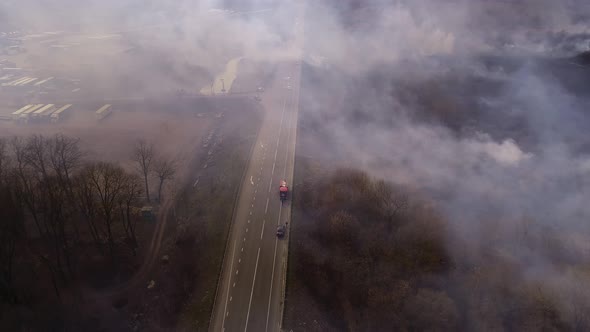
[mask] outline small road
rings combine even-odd
[[[128,291],[138,287],[142,288],[147,286],[148,277],[153,267],[157,260],[166,227],[169,222],[174,222],[169,220],[170,216],[170,210],[175,202],[175,197],[170,197],[162,203],[157,214],[157,223],[153,233],[149,248],[146,253],[142,263],[138,271],[127,281],[112,288],[92,292],[89,296],[93,301],[97,301],[101,299],[109,299],[113,301],[123,295]]]
[[[293,182],[294,164],[301,68],[297,60],[283,62],[278,65],[277,76],[275,80],[262,96],[262,103],[266,112],[246,173],[239,195],[223,264],[221,277],[218,287],[210,327],[210,331],[279,331],[282,321],[288,244],[288,235],[283,239],[278,239],[276,235],[277,225],[286,223],[290,219],[291,209],[290,199],[282,205],[278,195],[279,183],[283,178],[290,186]],[[294,43],[300,42],[297,37]]]

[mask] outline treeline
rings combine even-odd
[[[315,183],[306,182],[298,189],[297,208],[304,222],[303,234],[294,234],[295,247],[291,256],[294,261],[294,274],[309,290],[326,311],[329,325],[338,330],[367,331],[402,330],[406,328],[418,328],[420,324],[436,326],[445,331],[455,330],[458,321],[457,310],[453,302],[445,292],[429,286],[429,276],[447,272],[451,266],[449,256],[444,246],[445,222],[433,211],[407,194],[382,181],[373,181],[367,174],[350,170],[342,170]]]
[[[287,291],[287,325],[295,331],[468,331],[491,330],[522,331],[586,331],[590,329],[590,321],[586,315],[590,310],[590,302],[585,289],[587,273],[581,262],[559,260],[559,268],[568,271],[562,283],[556,283],[540,271],[529,276],[505,248],[507,244],[513,245],[522,235],[506,236],[506,243],[491,245],[484,238],[481,248],[474,250],[473,239],[460,239],[448,231],[449,225],[430,204],[404,189],[371,178],[365,173],[352,170],[341,170],[326,176],[310,175],[297,187],[296,214],[292,229],[290,252],[290,282]],[[529,222],[526,241],[531,249],[551,240],[551,252],[563,247],[546,233],[538,232]],[[577,275],[578,285],[571,285],[571,275]],[[490,228],[489,236],[494,239],[498,234]],[[531,255],[523,247],[521,254]],[[302,325],[305,317],[312,320]]]
[[[118,257],[135,255],[137,246],[136,225],[139,216],[136,212],[142,201],[143,185],[141,179],[114,163],[86,160],[78,139],[62,135],[50,137],[35,135],[27,138],[17,137],[0,140],[0,303],[16,305],[34,303],[36,299],[60,298],[64,288],[80,278],[83,262],[103,256],[105,264],[114,270]]]

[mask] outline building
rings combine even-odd
[[[55,105],[53,104],[48,104],[40,108],[33,112],[32,117],[36,119],[40,119],[50,114],[54,111],[55,111]]]
[[[107,104],[103,106],[95,112],[96,118],[98,121],[102,120],[112,113],[112,105],[108,104]]]
[[[11,114],[12,118],[15,120],[17,120],[22,113],[28,109],[36,105],[32,104],[29,104],[29,105],[24,106],[19,109]]]
[[[69,111],[72,105],[73,104],[68,104],[60,108],[51,114],[50,117],[52,123],[57,123],[69,114]]]

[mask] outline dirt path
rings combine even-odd
[[[117,295],[136,286],[142,282],[144,282],[156,261],[161,248],[162,242],[166,227],[170,219],[169,212],[176,198],[172,197],[164,201],[164,202],[161,206],[157,216],[158,222],[152,238],[148,252],[144,258],[144,262],[136,274],[130,280],[114,289],[112,295]]]
[[[157,224],[151,240],[150,246],[144,258],[141,266],[135,275],[127,281],[111,288],[98,291],[92,291],[88,296],[88,298],[97,303],[105,301],[113,300],[135,287],[139,287],[141,283],[145,283],[150,272],[154,264],[157,260],[158,255],[160,251],[165,230],[170,218],[169,213],[170,209],[175,201],[175,197],[171,197],[163,202],[157,214]]]

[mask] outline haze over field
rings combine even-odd
[[[590,297],[579,289],[588,287],[587,264],[590,209],[587,204],[590,191],[590,141],[586,133],[590,130],[589,87],[590,65],[575,57],[590,50],[590,6],[584,1],[493,1],[402,1],[390,2],[330,1],[330,5],[316,5],[307,15],[307,51],[323,68],[308,70],[309,91],[316,89],[323,92],[301,96],[310,109],[301,117],[301,126],[307,130],[299,139],[306,147],[304,154],[338,161],[344,165],[365,169],[373,176],[417,189],[433,200],[450,224],[446,244],[456,268],[455,277],[442,282],[440,288],[448,290],[456,300],[467,301],[470,310],[461,315],[468,322],[481,321],[488,328],[500,324],[494,319],[519,296],[500,295],[495,283],[506,283],[515,290],[539,287],[541,295],[556,305],[560,319],[576,325],[580,308],[588,308]],[[454,287],[457,277],[480,267],[487,279],[480,287],[493,301],[492,310],[480,310]]]
[[[456,218],[469,220],[490,210],[506,219],[533,217],[539,222],[580,227],[589,212],[584,203],[588,188],[584,179],[590,170],[586,133],[590,124],[587,120],[587,98],[572,89],[583,89],[581,77],[590,69],[570,64],[568,58],[590,49],[590,5],[585,1],[551,1],[523,0],[514,2],[464,1],[350,1],[315,3],[307,16],[308,56],[325,58],[333,76],[346,78],[341,85],[332,80],[324,87],[340,107],[324,108],[314,116],[322,120],[317,132],[330,138],[348,159],[387,179],[446,193],[449,214]],[[233,54],[255,57],[264,55],[259,46],[281,42],[280,31],[288,28],[279,24],[285,14],[277,1],[240,1],[238,10],[255,10],[278,7],[278,14],[271,20],[263,14],[248,16],[214,11],[239,5],[228,1],[141,2],[95,1],[88,2],[40,1],[3,1],[0,12],[21,30],[59,30],[74,26],[79,32],[112,33],[121,32],[141,49],[153,52],[153,59],[167,59],[168,68],[175,68],[179,76],[185,75],[188,67],[201,67],[212,73],[221,69]],[[478,118],[468,124],[462,123],[451,130],[444,123],[445,117],[458,115],[463,119]],[[427,84],[440,99],[429,102],[426,95],[414,95]],[[476,80],[489,84],[478,91],[468,91],[464,81]],[[555,63],[544,61],[545,57],[560,57],[563,68],[554,69]],[[339,101],[356,99],[350,96],[361,96],[353,110]],[[416,116],[425,114],[444,121],[417,121]],[[351,125],[352,110],[364,120]],[[79,56],[74,52],[60,55],[60,61]],[[518,128],[504,128],[517,120]],[[485,55],[495,55],[494,60],[481,59]],[[464,228],[477,227],[470,221]]]
[[[173,50],[179,61],[217,71],[222,70],[226,62],[237,56],[243,56],[251,59],[264,60],[271,54],[282,40],[279,29],[275,29],[271,24],[285,16],[284,12],[274,10],[257,12],[248,8],[226,9],[222,2],[215,1],[193,2],[188,1],[171,4],[163,2],[155,3],[152,11],[147,11],[135,16],[129,23],[134,26],[158,26],[140,46],[150,49],[156,49],[162,53],[169,53]],[[253,9],[262,8],[256,5]],[[261,9],[275,9],[269,7]],[[145,33],[138,32],[140,36]]]
[[[93,77],[98,87],[117,84],[124,88],[125,84],[146,85],[145,94],[158,93],[158,86],[186,85],[195,84],[189,88],[194,93],[213,80],[232,58],[243,57],[258,61],[289,57],[289,51],[281,48],[285,32],[275,26],[278,21],[288,22],[287,13],[265,2],[248,6],[226,7],[222,1],[178,2],[151,1],[147,3],[142,1],[65,1],[27,1],[0,3],[0,13],[7,16],[2,30],[11,31],[17,30],[28,36],[23,47],[36,52],[23,58],[18,64],[27,67],[33,66],[44,69],[59,69],[66,68],[71,75]],[[65,45],[63,50],[50,49],[52,44]]]
[[[455,205],[449,212],[464,217],[471,211],[486,207],[497,213],[504,212],[511,217],[523,217],[530,214],[550,223],[578,223],[589,214],[583,200],[587,187],[583,180],[588,173],[590,143],[586,134],[589,128],[588,91],[584,83],[590,69],[569,58],[590,50],[590,22],[584,19],[590,12],[590,7],[583,2],[557,2],[520,1],[515,3],[457,2],[436,5],[423,1],[406,3],[402,1],[392,6],[377,5],[373,8],[346,11],[340,16],[321,13],[314,21],[314,14],[310,14],[314,32],[308,53],[316,51],[327,58],[330,66],[344,72],[345,83],[339,86],[330,80],[331,99],[339,106],[320,111],[318,133],[331,136],[345,156],[390,179],[435,190],[452,188]],[[341,1],[335,8],[322,8],[324,12],[333,13],[341,10]],[[527,8],[524,21],[516,7]],[[506,42],[498,43],[497,36],[503,36]],[[330,29],[320,29],[326,21]],[[352,22],[353,30],[342,22]],[[356,117],[353,125],[350,117]]]
[[[459,316],[470,328],[497,328],[500,315],[508,312],[523,288],[555,306],[560,322],[575,328],[590,326],[586,313],[590,311],[590,241],[590,85],[590,2],[582,0],[519,0],[515,1],[433,0],[309,0],[305,21],[304,81],[308,94],[301,93],[302,114],[300,120],[299,153],[321,163],[361,169],[368,174],[416,192],[438,210],[449,225],[443,238],[453,266],[433,283],[462,305]],[[271,63],[293,58],[294,51],[283,47],[297,25],[280,0],[126,1],[25,0],[0,2],[0,27],[7,31],[14,29],[32,33],[47,31],[71,31],[87,36],[109,35],[132,46],[106,56],[98,54],[102,49],[100,37],[52,57],[33,59],[47,67],[82,59],[78,69],[102,77],[106,83],[132,76],[134,81],[161,80],[194,84],[197,92],[223,70],[229,60],[239,57]],[[481,293],[481,308],[476,309],[457,281],[480,272],[485,282],[474,281]]]

